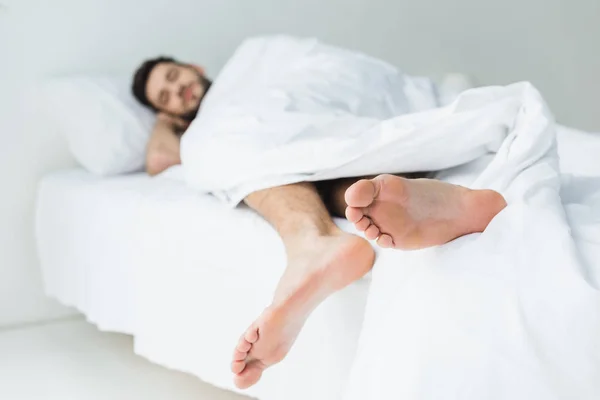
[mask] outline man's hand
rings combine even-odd
[[[147,172],[151,175],[155,175],[165,170],[170,167],[181,163],[180,154],[180,139],[175,132],[175,124],[179,124],[183,129],[182,121],[165,114],[159,114],[157,122],[147,147],[146,168]]]

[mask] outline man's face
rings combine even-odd
[[[194,118],[199,108],[201,101],[209,87],[210,83],[204,76],[200,68],[189,65],[185,65],[169,62],[164,62],[156,65],[152,70],[149,76],[146,87],[147,97],[152,104],[161,111],[184,119],[190,121]]]

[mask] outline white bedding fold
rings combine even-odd
[[[391,65],[365,55],[332,47],[313,39],[299,39],[282,36],[247,40],[237,51],[218,77],[203,103],[201,111],[182,139],[182,157],[187,183],[200,190],[210,192],[234,205],[251,192],[268,187],[306,180],[314,180],[353,173],[350,169],[337,171],[339,167],[362,157],[367,151],[375,153],[396,135],[410,136],[406,129],[411,124],[423,121],[428,117],[412,118],[400,128],[395,126],[394,117],[430,109],[438,105],[436,89],[431,80],[404,75]],[[384,166],[368,165],[361,169],[376,170]]]
[[[553,130],[552,117],[538,92],[528,83],[469,90],[448,106],[438,109],[434,86],[421,79],[407,76],[387,64],[363,55],[327,46],[316,41],[282,37],[250,40],[240,48],[219,77],[204,103],[202,111],[183,138],[182,157],[187,183],[200,190],[210,192],[234,206],[252,191],[302,181],[311,181],[372,174],[440,170],[472,161],[490,152],[505,151],[512,139],[504,142],[505,138],[519,120],[524,120],[519,129],[531,122],[545,125],[535,128]],[[554,138],[553,132],[541,138],[536,152],[543,154]],[[488,180],[484,174],[478,184],[485,185]],[[495,185],[507,185],[495,179]]]

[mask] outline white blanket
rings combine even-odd
[[[240,46],[218,77],[202,104],[200,112],[182,139],[182,158],[187,182],[198,190],[210,192],[234,206],[250,193],[264,188],[302,181],[312,181],[355,174],[400,171],[407,167],[420,168],[427,163],[404,160],[399,164],[380,161],[389,160],[385,153],[393,150],[389,142],[403,143],[411,133],[406,130],[409,125],[397,126],[396,116],[434,108],[439,105],[436,87],[429,79],[404,75],[391,65],[365,55],[325,45],[316,40],[281,36],[249,39]],[[433,163],[435,168],[456,164],[457,160]],[[352,162],[368,154],[374,154],[368,161]],[[408,154],[413,152],[413,147],[401,146]],[[468,155],[457,161],[470,160],[474,155]],[[418,118],[408,120],[408,124],[418,123]],[[436,158],[433,151],[429,151],[432,161]],[[399,162],[403,157],[392,157]]]
[[[544,400],[565,399],[594,400],[600,397],[600,177],[563,176],[560,180],[552,148],[544,157],[534,160],[515,177],[505,191],[513,193],[509,206],[496,217],[484,233],[465,237],[440,247],[413,252],[384,251],[381,257],[394,257],[395,266],[382,261],[382,268],[375,269],[359,349],[344,400],[384,399],[421,400],[428,399],[467,400]],[[496,159],[499,179],[503,179],[501,164],[509,172],[514,159],[530,153],[537,144],[530,132],[514,139],[511,150]]]
[[[528,163],[545,155],[555,138],[552,118],[537,91],[526,83],[503,87],[486,88],[467,91],[449,106],[439,109],[434,85],[427,80],[404,75],[392,66],[362,54],[331,47],[314,40],[285,37],[249,39],[240,47],[219,76],[204,102],[201,111],[182,140],[182,158],[187,182],[200,190],[210,192],[233,205],[254,191],[284,184],[372,174],[440,170],[469,162],[491,152],[506,153],[515,137],[534,123],[537,134],[531,137],[539,143],[532,151],[511,162],[519,164]],[[525,165],[517,165],[497,178],[497,161],[476,185],[486,186],[494,176],[494,189],[505,187]]]
[[[359,352],[345,400],[384,399],[538,400],[600,398],[600,206],[600,185],[597,179],[561,175],[556,147],[556,127],[551,114],[537,90],[528,83],[469,90],[447,107],[433,109],[435,93],[385,64],[359,54],[331,48],[313,41],[280,38],[249,41],[228,64],[183,142],[183,162],[189,184],[212,193],[233,205],[255,190],[288,183],[390,172],[441,170],[493,154],[492,160],[468,186],[500,190],[509,206],[496,217],[484,233],[463,237],[446,245],[415,252],[383,251],[381,257],[394,257],[396,264],[382,263],[386,269],[375,269]],[[254,75],[253,83],[239,83]],[[238,83],[240,91],[232,95]]]

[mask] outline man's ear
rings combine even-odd
[[[197,71],[198,71],[200,75],[204,76],[205,74],[205,69],[202,67],[198,65],[190,65]]]

